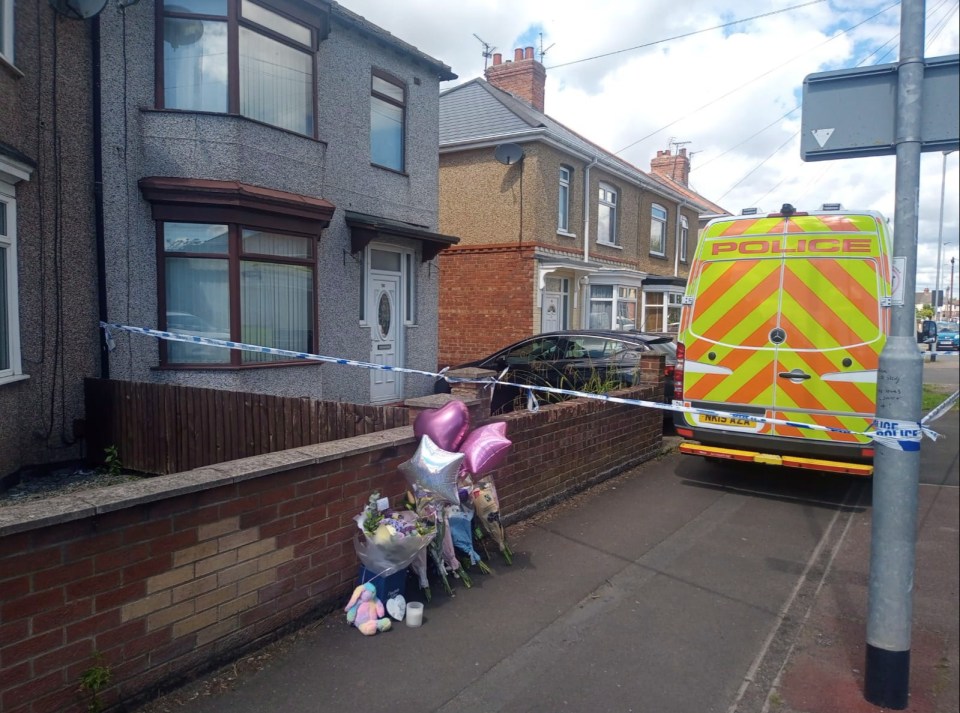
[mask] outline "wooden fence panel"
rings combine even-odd
[[[286,397],[183,386],[94,379],[85,381],[86,425],[90,462],[102,464],[105,448],[115,445],[124,468],[146,473],[167,474],[250,456],[369,433],[410,424],[409,411],[403,407],[319,401],[305,397]]]

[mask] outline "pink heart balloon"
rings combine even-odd
[[[438,409],[421,412],[416,418],[413,425],[415,437],[421,438],[425,435],[429,436],[433,442],[443,450],[455,451],[469,429],[469,413],[465,404],[458,400],[452,400],[445,405]]]
[[[495,422],[474,429],[464,440],[459,449],[465,456],[464,463],[468,471],[474,475],[481,475],[494,469],[504,462],[512,442],[506,438],[506,422]]]

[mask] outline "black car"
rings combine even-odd
[[[666,354],[664,403],[672,403],[674,384],[674,371],[676,364],[676,346],[672,336],[629,331],[573,330],[538,334],[510,345],[489,356],[453,368],[479,367],[500,373],[507,370],[501,380],[517,383],[593,392],[607,391],[633,384],[638,377],[639,353],[654,351]],[[491,413],[502,413],[526,406],[526,391],[518,387],[496,386],[491,399]],[[533,391],[540,403],[562,399],[548,392]],[[450,384],[443,380],[437,380],[435,393],[450,393]]]

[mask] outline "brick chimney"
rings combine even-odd
[[[513,62],[503,62],[501,53],[493,54],[493,64],[485,70],[485,78],[490,84],[527,102],[540,112],[544,112],[544,93],[546,74],[544,66],[534,58],[534,47],[516,48]]]
[[[656,158],[651,160],[651,172],[665,177],[671,179],[684,186],[688,186],[690,169],[690,162],[685,148],[681,148],[676,156],[672,155],[671,150],[658,150]]]

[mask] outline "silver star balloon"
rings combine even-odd
[[[454,505],[459,501],[457,477],[465,454],[446,451],[437,446],[428,436],[424,435],[417,450],[412,458],[398,467],[410,484],[431,491]]]

